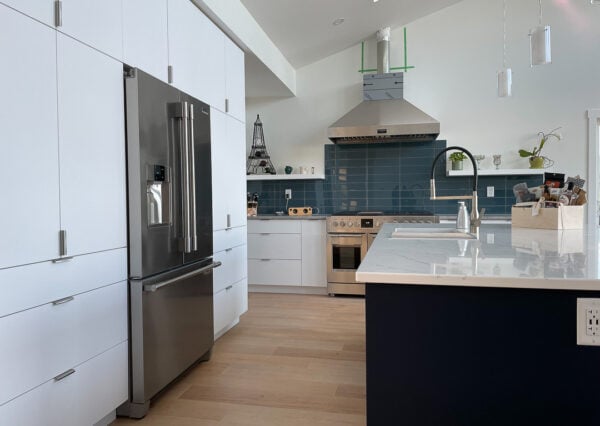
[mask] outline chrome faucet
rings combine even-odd
[[[481,223],[478,207],[478,197],[477,193],[478,181],[478,175],[476,162],[472,154],[464,148],[457,146],[452,146],[444,149],[436,156],[432,164],[430,182],[430,189],[431,193],[430,200],[465,200],[472,199],[472,207],[470,217],[470,222],[471,232],[477,231]],[[444,153],[451,150],[458,150],[464,152],[469,158],[473,166],[473,170],[474,182],[472,191],[472,195],[442,196],[436,196],[435,179],[435,167],[438,160]]]

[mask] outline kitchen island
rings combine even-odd
[[[369,425],[539,425],[600,424],[600,346],[578,346],[578,325],[585,340],[586,313],[578,315],[577,298],[600,298],[600,275],[598,271],[598,237],[596,231],[575,230],[555,231],[513,228],[509,224],[482,225],[477,239],[390,238],[397,225],[390,224],[383,227],[356,273],[357,280],[366,282],[367,374],[367,420]]]

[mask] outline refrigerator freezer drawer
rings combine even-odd
[[[193,265],[146,280],[130,280],[131,316],[131,347],[132,403],[144,404],[188,368],[211,350],[213,343],[213,315],[212,262]]]

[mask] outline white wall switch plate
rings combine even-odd
[[[487,197],[494,197],[495,195],[495,190],[494,186],[487,186]]]
[[[291,199],[292,197],[292,190],[290,189],[285,189],[285,199]]]
[[[600,299],[586,298],[577,298],[577,345],[594,346],[600,346]]]

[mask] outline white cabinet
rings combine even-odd
[[[248,226],[248,274],[249,284],[299,286],[301,285],[301,225],[299,220],[250,220]]]
[[[247,221],[246,200],[245,159],[245,132],[243,123],[211,107],[211,158],[213,205],[213,229],[218,230],[242,226],[246,226]]]
[[[3,425],[35,426],[44,425],[77,426],[91,425],[98,421],[108,414],[107,407],[117,407],[128,398],[128,342],[123,342],[81,364],[72,366],[65,374],[71,373],[60,380],[52,379],[0,407],[0,417]]]
[[[4,157],[10,159],[0,171],[0,178],[7,183],[4,196],[10,208],[0,209],[0,220],[7,225],[0,250],[0,268],[48,260],[59,256],[59,230],[67,230],[67,255],[75,255],[126,246],[125,169],[122,64],[78,42],[5,7],[0,5],[0,24],[6,34],[14,34],[0,40],[0,51],[6,58],[18,58],[11,67],[4,67],[0,83],[5,100],[0,120],[6,135],[1,145]]]
[[[168,80],[168,44],[167,21],[167,0],[123,0],[123,37],[124,63],[138,68],[165,82]]]
[[[229,38],[225,37],[225,71],[226,81],[225,79],[226,101],[227,105],[226,112],[243,123],[246,120],[245,113],[245,82],[244,59],[244,52],[232,42]]]
[[[239,227],[226,230],[214,231],[213,244],[215,252],[213,257],[215,261],[221,262],[221,266],[214,270],[213,281],[213,290],[214,334],[217,339],[238,322],[241,314],[247,311],[247,260],[246,227]]]
[[[90,46],[119,60],[123,60],[123,1],[127,2],[129,0],[62,0],[61,25],[57,26],[58,30]]]
[[[225,106],[225,85],[224,34],[189,0],[168,0],[168,19],[169,63],[173,70],[173,78],[172,82],[174,86],[210,105],[223,111]]]
[[[118,344],[127,340],[127,281],[122,282],[88,292],[60,299],[44,305],[0,318],[0,340],[11,343],[0,352],[0,374],[3,378],[3,385],[0,389],[0,405],[77,365]],[[15,369],[16,364],[21,368]]]
[[[50,0],[2,0],[0,3],[5,4],[47,25],[52,26],[54,25],[54,1]],[[3,32],[6,28],[3,25]]]
[[[327,287],[326,264],[326,220],[301,220],[302,230],[302,286]]]
[[[248,221],[248,283],[255,285],[321,287],[326,287],[326,236],[325,221],[320,219],[260,219]]]
[[[125,157],[122,64],[66,36],[58,34],[58,89],[61,192],[61,228],[67,231],[67,255],[75,255],[126,246],[126,220]]]
[[[1,2],[17,10],[86,44],[119,60],[123,60],[123,6],[127,7],[131,0],[62,0],[58,2],[54,0],[2,0]],[[144,8],[140,7],[139,13],[143,13]],[[136,2],[142,4],[147,2]]]
[[[59,203],[58,136],[56,94],[56,56],[55,31],[0,4],[0,25],[3,35],[0,39],[0,55],[9,66],[3,66],[0,71],[0,92],[2,96],[0,107],[0,125],[3,135],[0,144],[0,157],[4,160],[0,169],[0,179],[3,183],[0,221],[3,225],[0,248],[0,268],[35,262],[59,256],[58,233],[60,228]]]

